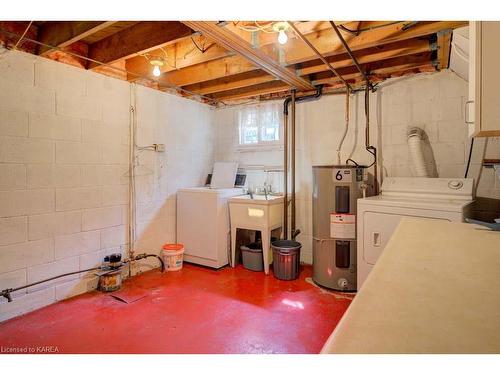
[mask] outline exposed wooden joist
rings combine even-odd
[[[387,77],[400,71],[406,71],[410,69],[414,69],[425,66],[432,66],[430,62],[430,52],[422,54],[398,57],[384,61],[379,61],[363,65],[364,69],[368,68],[370,78],[376,78]],[[240,89],[217,93],[213,96],[218,99],[227,100],[239,99],[259,95],[259,90],[265,88],[266,94],[274,93],[286,90],[283,86],[277,83],[274,84],[270,83],[268,84],[261,84]],[[357,69],[353,66],[349,66],[339,71],[345,79],[350,82],[360,80],[362,81],[362,77]],[[324,72],[325,77],[313,81],[314,85],[324,84],[336,87],[340,87],[342,84],[338,78],[334,76],[329,72]]]
[[[167,51],[169,58],[169,64],[161,68],[162,73],[169,72],[184,68],[192,65],[199,64],[221,58],[221,59],[236,54],[220,46],[209,40],[205,43],[207,50],[203,52],[199,51],[190,39],[185,39],[167,47]],[[129,58],[126,62],[127,70],[133,72],[144,75],[151,74],[151,66],[143,57],[138,56]],[[331,27],[328,21],[306,21],[297,23],[297,26],[303,34],[307,34],[325,29]],[[260,47],[271,44],[275,45],[276,41],[277,35],[273,33],[259,33],[258,44]],[[236,33],[241,37],[248,41],[252,41],[252,33],[236,28],[231,21],[226,28]],[[195,41],[201,45],[205,38],[200,36],[194,36]],[[358,22],[346,22],[345,25],[355,29]],[[130,82],[136,79],[136,75],[131,75],[129,78]],[[161,54],[162,51],[154,50],[150,54]],[[293,33],[289,33],[290,38],[294,37]]]
[[[249,72],[237,75],[231,75],[226,78],[222,78],[212,81],[186,86],[186,89],[203,95],[215,93],[244,87],[267,82],[275,81],[276,78],[266,73],[259,70]]]
[[[362,68],[367,71],[367,73],[370,77],[376,75],[385,74],[388,72],[393,73],[397,71],[402,71],[417,67],[431,64],[430,57],[430,53],[424,53],[424,54],[396,57],[398,58],[389,59],[385,61],[378,61],[363,65]],[[353,76],[358,76],[359,72],[353,65],[340,71],[347,79],[352,79]],[[338,78],[334,76],[322,78],[313,81],[315,85],[322,84],[335,84],[339,82]]]
[[[360,59],[364,54],[361,50],[368,48],[376,49],[381,48],[387,44],[404,43],[413,44],[413,39],[428,36],[444,28],[463,26],[464,22],[459,21],[455,22],[423,22],[422,25],[418,24],[405,31],[401,30],[403,24],[395,24],[382,28],[364,32],[356,36],[349,35],[345,36],[352,50],[359,51]],[[217,66],[219,60],[213,60],[205,65],[190,67],[190,74],[185,74],[181,71],[172,72],[167,74],[169,80],[179,86],[183,86],[228,76],[232,70],[235,75],[257,69],[253,65],[245,64],[245,60],[238,55],[231,58],[225,58],[223,62],[224,70]],[[341,54],[346,56],[343,46],[331,29],[312,34],[308,36],[323,55],[331,57]],[[317,60],[317,56],[301,40],[290,40],[285,46],[285,56],[292,56],[295,62],[305,62],[313,60]],[[304,68],[300,71],[301,75],[314,73],[314,68],[308,71]],[[323,64],[318,64],[316,68],[320,71],[327,68]],[[275,45],[261,47],[264,52],[271,48]],[[321,38],[326,33],[327,44]],[[351,60],[346,58],[345,62],[351,64]],[[399,44],[402,49],[404,44]]]
[[[467,25],[468,21],[451,21],[425,22],[418,23],[403,31],[404,23],[394,24],[389,26],[368,31],[362,32],[357,36],[346,33],[343,33],[345,39],[353,51],[370,47],[423,36],[433,34],[444,29],[451,29]],[[308,40],[325,56],[331,56],[345,51],[343,46],[332,29],[325,30],[308,35]],[[293,64],[315,59],[315,54],[305,45],[300,40],[292,39],[286,44],[285,53],[285,59],[288,64]]]
[[[248,72],[261,70],[249,61],[240,56],[232,56],[221,59],[214,60],[200,64],[186,67],[185,68],[162,75],[161,79],[164,79],[172,84],[179,86],[184,86],[206,81],[230,76]]]
[[[283,67],[276,61],[260,50],[255,48],[249,43],[237,35],[228,30],[223,27],[218,26],[216,22],[196,21],[185,21],[184,23],[190,27],[198,31],[214,40],[219,44],[239,54],[259,67],[263,70],[295,88],[303,90],[312,88],[311,84],[306,80],[296,75],[295,72],[287,68]]]
[[[161,47],[180,39],[190,36],[193,32],[190,28],[178,21],[145,21],[130,27],[90,45],[89,53],[89,57],[95,60],[106,63],[112,63],[138,54],[147,52],[153,49]],[[97,63],[90,63],[88,67],[90,69],[97,67]]]
[[[226,100],[232,100],[251,97],[278,92],[290,90],[290,86],[280,81],[275,81],[262,84],[247,87],[222,93],[212,95],[215,99]]]
[[[60,48],[68,46],[112,25],[117,21],[62,21],[60,22],[48,22],[42,26],[39,32],[38,40],[45,44]],[[44,56],[55,50],[45,46],[39,46],[38,54]]]
[[[242,73],[251,73],[255,71],[252,65],[244,64],[244,60],[239,57],[228,58],[224,63],[225,68],[217,69],[217,63],[216,61],[203,67],[191,67],[189,74],[182,74],[182,70],[167,76],[172,78],[173,83],[184,86],[188,90],[206,94],[221,91],[220,88],[225,86],[235,88],[240,87],[237,82]],[[393,43],[377,47],[370,48],[358,51],[358,61],[363,64],[386,59],[429,51],[431,46],[428,40],[422,39],[414,39],[405,41]],[[325,71],[329,69],[319,60],[315,60],[296,70],[297,74],[304,76]],[[352,65],[352,61],[346,52],[338,55],[328,58],[329,62],[336,68],[343,68]],[[265,82],[266,77],[269,82],[275,78],[266,74],[261,78],[260,83]],[[200,82],[186,86],[183,83],[195,80]],[[233,77],[230,76],[236,71],[240,72]],[[229,80],[235,81],[229,84]],[[201,82],[201,80],[206,80],[206,82]]]
[[[438,69],[444,69],[448,68],[451,50],[451,46],[452,30],[443,30],[437,33],[437,42],[438,48],[437,52],[438,58],[437,57],[438,63]]]
[[[194,41],[199,45],[203,45],[205,49],[203,52],[198,49],[190,38],[184,39],[174,44],[169,45],[163,48],[167,53],[169,63],[160,68],[162,73],[174,71],[194,65],[234,55],[234,52],[230,51],[220,46],[209,40],[205,41],[203,37],[193,36]],[[142,56],[135,56],[126,60],[126,65],[128,71],[144,75],[151,75],[151,66],[147,60]],[[162,55],[162,50],[153,50],[149,52],[153,55]],[[133,75],[128,79],[133,82],[137,77]]]
[[[242,23],[245,24],[245,22],[233,22],[229,21],[225,26],[226,29],[236,34],[256,47],[260,47],[271,44],[276,44],[278,34],[273,32],[256,31],[252,32],[242,29]],[[295,23],[295,25],[302,34],[307,34],[331,28],[329,21],[303,21]],[[357,21],[346,21],[338,23],[355,29],[361,23]],[[296,38],[297,36],[292,32],[287,32],[288,38]],[[259,22],[259,25],[264,25],[269,24],[269,22]]]

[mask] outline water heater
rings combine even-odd
[[[372,183],[365,167],[348,165],[335,165],[331,166],[313,166],[313,280],[320,285],[332,289],[342,291],[353,291],[357,289],[356,282],[357,278],[356,233],[356,211],[357,199],[372,194]]]

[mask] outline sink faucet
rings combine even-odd
[[[265,199],[268,200],[268,192],[271,192],[269,191],[268,191],[268,187],[267,182],[264,182],[264,186],[263,191],[264,191]]]

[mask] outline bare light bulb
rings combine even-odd
[[[153,71],[153,75],[157,77],[159,77],[161,74],[160,68],[157,64],[155,67],[154,65]]]
[[[279,33],[278,38],[278,42],[283,45],[287,42],[288,38],[286,32],[284,30],[280,30]]]

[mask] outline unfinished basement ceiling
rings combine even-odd
[[[282,21],[228,21],[222,22],[192,21],[59,21],[13,22],[3,21],[0,25],[0,43],[11,49],[17,44],[18,49],[75,66],[184,96],[214,105],[235,103],[252,100],[264,100],[283,97],[296,88],[299,96],[311,92],[319,85],[324,85],[324,93],[336,93],[346,85],[320,58],[326,59],[333,69],[354,89],[364,87],[365,81],[329,21],[300,21],[287,23]],[[448,69],[452,30],[469,23],[465,21],[358,21],[340,22],[334,21],[372,85],[391,77]],[[284,22],[288,39],[285,44],[278,43],[278,31]],[[160,71],[158,78],[152,74],[155,62]],[[313,48],[298,36],[294,28],[311,44]]]

